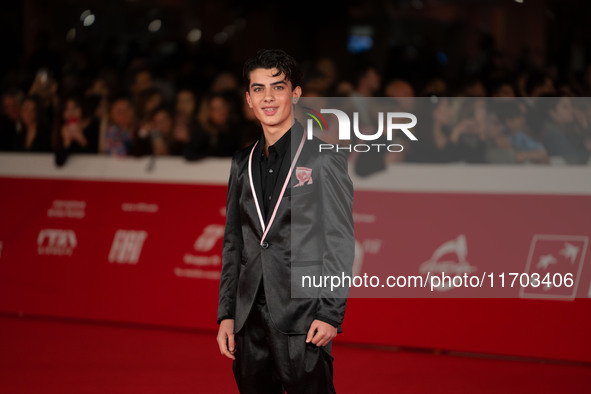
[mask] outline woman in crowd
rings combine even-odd
[[[185,150],[186,146],[189,142],[194,131],[195,131],[197,122],[197,106],[195,94],[190,89],[182,89],[176,94],[173,133],[173,138],[176,142],[171,147],[171,154],[176,155],[183,154]]]
[[[51,133],[47,123],[44,119],[43,112],[36,97],[32,96],[28,96],[23,101],[20,110],[20,122],[23,128],[15,135],[14,148],[15,151],[41,152],[51,152]]]
[[[100,97],[96,96],[90,96],[83,99],[72,97],[67,98],[64,103],[62,114],[62,120],[58,136],[58,146],[56,150],[56,164],[60,166],[64,165],[70,153],[98,153],[99,132],[100,122],[94,115],[97,108],[100,102]]]
[[[160,106],[152,111],[146,122],[133,141],[130,154],[136,156],[153,155],[158,156],[169,155],[173,149],[175,141],[173,134],[172,112],[164,106]]]
[[[185,156],[188,160],[194,160],[199,159],[205,156],[221,156],[230,157],[240,146],[241,114],[239,100],[233,92],[225,91],[227,92],[214,93],[205,100],[199,114],[199,123],[186,149]]]

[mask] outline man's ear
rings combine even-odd
[[[248,90],[245,94],[246,96],[246,100],[248,104],[248,106],[252,109],[253,107],[251,99]]]
[[[302,91],[301,87],[299,86],[298,86],[293,90],[292,95],[292,103],[295,104],[297,103],[299,98],[301,97]]]

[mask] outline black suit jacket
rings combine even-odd
[[[234,331],[238,332],[242,328],[255,301],[259,283],[263,277],[265,296],[271,318],[277,329],[285,334],[306,334],[314,318],[335,323],[339,329],[344,317],[348,287],[332,290],[328,288],[302,288],[300,280],[303,275],[319,275],[351,276],[355,245],[352,214],[353,188],[347,170],[347,161],[343,154],[332,152],[319,152],[320,139],[306,140],[301,125],[297,123],[292,127],[291,148],[283,161],[270,206],[269,220],[263,222],[260,174],[254,157],[262,152],[263,147],[256,143],[236,153],[232,160],[228,189],[225,232],[224,236],[218,312],[218,323],[227,317],[235,320]],[[301,182],[302,174],[310,171],[312,179]],[[291,166],[293,169],[284,187]]]

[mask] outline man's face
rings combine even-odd
[[[291,123],[292,99],[301,97],[301,89],[299,86],[293,89],[290,81],[287,81],[283,73],[273,77],[279,71],[275,68],[269,69],[254,69],[250,74],[250,83],[246,97],[249,107],[252,108],[256,117],[267,132],[280,132],[285,131],[291,127]]]
[[[131,105],[128,100],[121,99],[114,102],[112,106],[111,113],[112,122],[120,127],[125,128],[129,127],[133,119],[133,111]]]

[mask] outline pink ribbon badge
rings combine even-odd
[[[312,175],[312,170],[311,168],[303,167],[296,167],[296,178],[298,179],[299,183],[293,186],[296,187],[302,186],[306,184],[310,185],[313,184]]]

